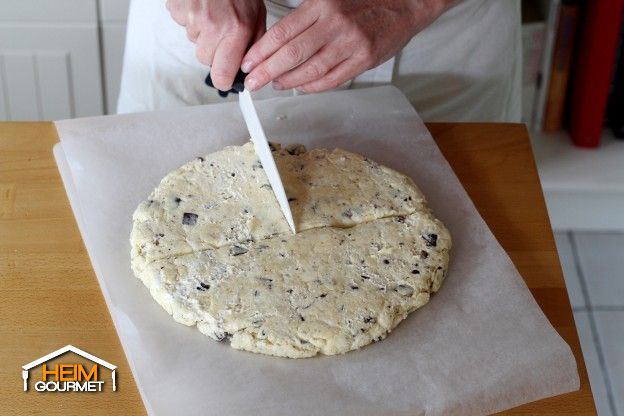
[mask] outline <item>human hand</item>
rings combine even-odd
[[[186,28],[188,39],[197,44],[196,53],[198,61],[203,64],[211,67],[210,72],[212,80],[216,88],[223,91],[229,90],[241,65],[242,58],[248,47],[262,36],[266,29],[266,12],[263,0],[167,0],[166,6],[175,21]]]
[[[451,0],[306,0],[296,9],[273,26],[252,46],[243,59],[242,70],[249,73],[244,86],[252,91],[260,88],[272,81],[275,89],[297,88],[306,92],[318,92],[332,89],[391,58],[415,35],[431,23],[449,7]]]

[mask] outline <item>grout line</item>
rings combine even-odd
[[[606,368],[605,360],[596,324],[584,274],[581,265],[580,257],[578,253],[575,237],[573,232],[567,232],[572,250],[575,268],[579,277],[582,294],[588,309],[587,310],[592,338],[595,347],[598,360],[607,392],[607,397],[610,410],[614,416],[618,416],[618,413],[615,404],[609,375]]]
[[[573,232],[567,232],[566,235],[570,243],[572,254],[574,266],[576,271],[579,278],[579,282],[581,290],[582,297],[587,309],[590,310],[592,308],[585,279],[580,263],[580,259]]]

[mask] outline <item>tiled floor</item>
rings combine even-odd
[[[624,416],[624,233],[559,232],[555,232],[555,236],[580,338],[594,396],[599,416]]]

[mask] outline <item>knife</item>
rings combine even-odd
[[[245,74],[240,71],[237,75],[232,89],[226,92],[219,91],[220,96],[225,97],[229,93],[238,93],[239,97],[239,105],[248,130],[254,145],[255,151],[263,167],[275,196],[282,212],[287,222],[293,233],[296,233],[293,217],[279,172],[276,165],[266,137],[249,91],[244,89],[243,84]],[[209,73],[205,81],[207,85],[214,87]]]

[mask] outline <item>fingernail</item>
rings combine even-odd
[[[247,73],[248,73],[251,71],[253,63],[251,61],[247,60],[242,63],[241,68],[242,72]]]
[[[277,81],[273,81],[272,85],[273,89],[278,90],[282,90],[284,89],[282,85],[278,82]]]
[[[254,78],[248,78],[245,80],[245,84],[246,88],[250,91],[254,91],[257,87],[258,85],[258,81]]]

